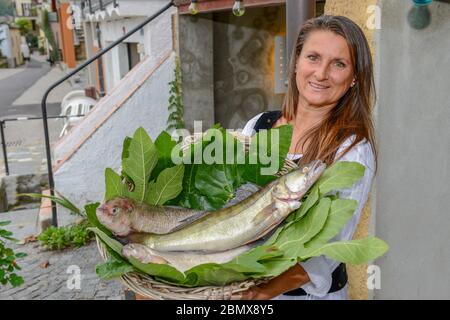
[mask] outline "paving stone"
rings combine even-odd
[[[28,253],[28,257],[19,260],[18,263],[23,269],[19,273],[24,279],[25,283],[21,286],[17,288],[8,287],[6,290],[0,290],[0,300],[8,299],[21,300],[27,299],[46,300],[59,300],[80,299],[89,300],[93,299],[104,300],[108,299],[115,300],[124,300],[123,287],[119,281],[104,281],[97,277],[95,270],[96,263],[102,262],[94,242],[83,248],[65,250],[60,252],[56,251],[44,251],[33,248],[33,244],[17,245],[13,249]],[[80,290],[70,290],[67,286],[67,281],[72,274],[67,273],[67,268],[71,265],[77,265],[80,267],[81,277]],[[41,268],[40,264],[46,261],[50,261],[50,265],[46,268]]]

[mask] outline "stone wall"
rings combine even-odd
[[[32,193],[41,193],[43,189],[48,189],[48,174],[27,174],[25,175],[15,175],[3,176],[0,180],[0,212],[22,209],[22,208],[31,206],[38,207],[41,201],[40,199],[23,196],[19,196],[19,194]]]

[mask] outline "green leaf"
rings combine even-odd
[[[158,152],[158,161],[156,167],[152,171],[150,178],[150,180],[155,180],[158,176],[164,169],[169,168],[174,166],[172,159],[172,150],[177,145],[176,141],[172,140],[172,138],[168,132],[162,131],[155,141],[155,146]]]
[[[330,211],[327,220],[323,229],[313,238],[304,246],[308,248],[316,247],[320,245],[325,244],[339,233],[345,225],[351,218],[358,204],[357,201],[348,199],[338,199],[333,201],[332,200]]]
[[[254,273],[261,273],[267,271],[264,265],[260,263],[260,261],[283,256],[283,252],[274,246],[263,246],[259,246],[252,249],[247,252],[241,254],[235,258],[231,261],[223,265],[225,268],[229,268],[235,270],[239,272]]]
[[[175,283],[179,283],[184,282],[185,278],[184,274],[169,265],[161,264],[153,264],[155,263],[144,264],[133,258],[127,260],[138,270],[146,274],[163,278],[167,281]],[[121,243],[111,238],[106,234],[97,228],[87,228],[91,231],[98,235],[105,244],[108,247],[121,256],[123,247]]]
[[[180,164],[171,168],[164,169],[159,175],[156,182],[151,182],[149,188],[149,192],[146,198],[146,202],[151,205],[162,205],[169,200],[174,198],[181,192],[184,173],[184,165]]]
[[[272,259],[265,261],[261,262],[267,270],[262,274],[255,274],[251,276],[254,278],[276,277],[289,269],[297,263],[297,261],[295,258],[284,257],[280,257]]]
[[[237,185],[236,176],[236,168],[230,165],[220,164],[212,164],[204,167],[197,171],[195,179],[195,187],[202,194],[209,198],[220,199],[219,208],[225,204],[228,201],[233,198],[234,192]]]
[[[127,191],[126,187],[122,184],[122,180],[120,176],[110,168],[106,168],[105,173],[105,184],[106,188],[105,195],[105,201],[112,199],[119,196],[125,196]]]
[[[318,186],[321,194],[326,194],[334,189],[335,191],[352,187],[352,186],[364,176],[365,168],[362,164],[355,162],[340,161],[325,170],[325,171],[316,183]]]
[[[301,259],[305,260],[311,257],[325,255],[337,261],[356,265],[369,262],[383,255],[389,248],[387,244],[381,239],[374,237],[370,237],[366,238],[344,242],[335,242],[326,244],[317,248],[312,248],[308,250],[301,255]]]
[[[331,204],[331,200],[327,198],[322,198],[318,204],[302,219],[288,226],[280,235],[274,245],[285,252],[285,256],[293,258],[298,257],[304,249],[304,244],[307,242],[320,232],[324,226],[327,219]]]
[[[148,183],[150,175],[158,160],[158,153],[151,139],[143,128],[138,128],[135,133],[129,147],[129,157],[123,160],[123,169],[126,173],[133,181],[135,185],[134,191],[129,193],[130,197],[140,202],[143,202],[148,192]]]
[[[66,198],[65,197],[58,193],[58,196],[54,196],[35,193],[28,193],[24,194],[18,194],[18,196],[26,196],[34,198],[47,198],[67,209],[73,213],[80,215],[82,215],[81,211],[71,202]]]
[[[10,224],[12,222],[10,221],[0,221],[0,226],[5,226]]]
[[[15,256],[17,258],[24,258],[28,255],[25,253],[24,253],[18,252],[20,253],[16,253]]]
[[[100,264],[96,266],[96,272],[99,277],[103,279],[110,279],[119,277],[129,272],[134,272],[134,267],[127,262],[118,260],[114,258],[110,258],[104,263]]]
[[[186,280],[181,284],[186,287],[209,286],[222,286],[226,285],[230,283],[242,281],[246,280],[249,277],[242,273],[232,269],[226,268],[219,264],[203,264],[186,271]]]
[[[121,157],[122,161],[127,158],[128,158],[130,153],[129,152],[129,148],[131,144],[132,138],[128,137],[125,137],[123,144],[122,155]]]
[[[242,167],[243,178],[247,181],[262,186],[266,185],[277,178],[273,175],[283,167],[290,145],[292,134],[292,125],[285,125],[269,130],[262,130],[253,136],[250,144],[250,148],[246,158],[246,163]],[[272,167],[272,175],[262,171],[269,168]],[[272,150],[273,145],[279,147]],[[272,162],[277,160],[278,164],[272,163]]]
[[[87,218],[91,226],[92,226],[99,229],[100,230],[108,236],[112,236],[112,232],[102,225],[98,219],[96,214],[96,210],[100,205],[100,203],[92,203],[94,204],[89,204],[85,206],[85,210],[87,215]]]
[[[318,201],[319,199],[319,189],[318,184],[315,184],[310,191],[308,196],[304,202],[294,215],[290,216],[294,217],[294,221],[298,220],[304,216]]]
[[[17,287],[23,284],[24,282],[23,278],[19,276],[14,273],[11,273],[9,277],[9,281],[13,287]]]

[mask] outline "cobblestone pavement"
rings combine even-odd
[[[13,288],[10,286],[0,288],[0,300],[22,300],[26,299],[49,300],[87,299],[106,300],[123,300],[125,297],[124,292],[124,288],[118,280],[106,281],[100,280],[95,273],[95,266],[102,261],[96,246],[95,240],[87,246],[75,249],[68,249],[61,251],[46,251],[40,248],[38,243],[34,242],[23,245],[16,244],[10,245],[18,252],[26,252],[28,256],[17,261],[18,265],[22,267],[22,270],[18,272],[24,279],[24,283],[21,287]],[[77,285],[74,276],[79,269],[80,273],[80,288],[68,289]]]

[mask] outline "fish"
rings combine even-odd
[[[315,160],[305,166],[293,170],[270,183],[244,200],[226,208],[216,210],[198,219],[178,230],[165,235],[145,234],[130,235],[130,242],[143,244],[151,249],[159,251],[191,251],[214,252],[224,251],[239,247],[257,240],[267,234],[284,221],[289,214],[299,208],[303,197],[325,170],[326,164],[319,160]]]
[[[128,198],[122,197],[116,197],[105,202],[97,208],[96,213],[99,222],[112,231],[114,235],[121,237],[125,237],[131,234],[136,233],[166,234],[179,229],[208,213],[207,211],[195,210],[172,206],[153,206],[138,202]]]
[[[139,203],[131,199],[123,197],[116,197],[105,202],[97,208],[96,213],[98,219],[103,225],[113,232],[114,235],[124,238],[131,234],[136,233],[166,234],[177,230],[210,213],[210,212],[202,210],[195,210],[174,206],[153,206],[143,203]],[[246,183],[237,189],[235,197],[226,204],[225,207],[230,206],[243,200],[261,188],[251,183]]]
[[[201,264],[212,263],[220,264],[229,262],[239,255],[250,250],[260,244],[257,242],[246,245],[226,251],[206,254],[201,252],[195,251],[168,252],[156,251],[142,244],[134,243],[125,245],[122,250],[122,254],[126,259],[134,258],[143,263],[168,264],[183,272]]]

